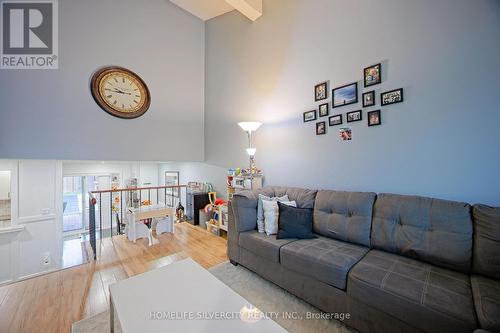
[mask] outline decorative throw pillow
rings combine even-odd
[[[277,233],[278,229],[278,219],[279,215],[278,202],[276,201],[271,201],[263,200],[264,220],[265,231],[267,235],[272,235]],[[291,201],[289,202],[282,202],[282,204],[296,207],[296,201]]]
[[[316,238],[312,231],[313,223],[313,209],[291,207],[278,202],[277,204],[279,209],[277,239],[290,238],[307,239]]]
[[[285,201],[289,201],[288,195],[285,195],[281,197],[269,197],[261,194],[260,193],[258,197],[257,216],[257,222],[258,232],[263,233],[265,232],[264,221],[264,219],[263,200],[272,201],[279,201],[283,202]]]

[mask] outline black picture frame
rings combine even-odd
[[[381,125],[381,110],[375,110],[367,113],[367,122],[369,127]],[[376,115],[377,116],[374,122],[371,121],[374,120],[374,115]]]
[[[353,122],[362,121],[362,110],[355,110],[357,111],[352,111],[347,113],[346,116],[347,123]],[[357,119],[350,119],[350,115],[354,115],[352,114],[359,114],[359,118]]]
[[[329,103],[324,103],[320,105],[319,104],[318,111],[318,116],[320,117],[324,117],[329,115]],[[322,111],[322,107],[325,108],[326,108],[326,113],[323,114]]]
[[[343,115],[341,114],[335,114],[337,115],[333,115],[328,118],[329,120],[329,126],[335,126],[343,124]],[[336,123],[332,123],[333,118],[334,119],[336,118],[340,119],[340,122]]]
[[[321,121],[316,123],[316,135],[322,135],[326,134],[326,123],[325,121]]]
[[[315,85],[314,89],[314,93],[315,101],[317,101],[324,100],[328,98],[328,81],[326,81]],[[324,95],[324,96],[319,95],[318,92],[320,87],[323,87]]]
[[[381,81],[382,75],[382,68],[381,63],[379,63],[367,67],[363,69],[363,74],[364,88],[379,84],[383,81]],[[371,82],[369,82],[371,75],[368,75],[370,70],[371,70],[375,68],[378,72],[377,79]]]
[[[318,119],[317,118],[316,110],[310,110],[312,111],[307,111],[303,113],[303,120],[304,124],[306,122],[314,121]],[[306,114],[309,114],[312,113],[314,114],[314,118],[313,118],[306,120]]]
[[[368,107],[373,106],[376,104],[375,101],[375,91],[373,90],[371,91],[369,91],[362,94],[362,106],[364,107]],[[371,96],[371,101],[370,103],[366,103],[366,97],[369,97],[367,96]]]
[[[340,107],[344,106],[358,103],[358,82],[353,82],[355,83],[352,83],[337,87],[333,89],[332,90],[332,108]],[[335,105],[335,98],[338,93],[346,88],[350,87],[353,86],[354,88],[354,92],[355,96],[352,100],[347,103],[339,104]]]
[[[400,103],[404,101],[403,90],[403,88],[399,88],[397,89],[392,90],[384,92],[383,91],[380,95],[380,99],[381,105],[382,106],[393,104]],[[384,95],[386,95],[393,94],[397,92],[399,92],[399,98],[395,100],[386,100],[387,96],[385,98]]]

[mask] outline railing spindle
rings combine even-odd
[[[123,221],[123,192],[120,192],[120,220],[118,224],[119,229],[118,229],[119,234],[121,234],[121,224]]]
[[[114,192],[110,192],[109,194],[110,198],[110,227],[111,237],[113,237],[113,229],[112,225],[113,215],[113,210],[112,193]]]
[[[96,244],[95,225],[95,207],[96,201],[95,196],[91,193],[89,193],[89,240],[93,253],[94,260],[98,259],[97,258]]]
[[[100,222],[99,220],[100,226],[100,234],[99,238],[101,241],[102,237],[102,193],[99,193],[99,210]]]

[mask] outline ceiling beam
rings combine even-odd
[[[229,4],[249,19],[253,21],[259,18],[262,14],[262,0],[224,0]]]
[[[262,0],[170,0],[172,3],[205,21],[228,12],[235,10],[235,9],[252,21],[254,21],[262,15]]]
[[[212,18],[234,10],[234,8],[224,0],[170,0],[172,3],[196,16],[204,21],[208,20]]]

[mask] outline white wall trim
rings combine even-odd
[[[111,173],[98,173],[80,172],[72,172],[68,173],[63,173],[63,177],[74,177],[93,176],[98,177],[103,176],[110,176],[113,174]]]
[[[35,273],[22,276],[20,276],[17,280],[16,278],[16,282],[39,276],[55,272],[61,270],[61,268],[52,268],[47,270]]]
[[[17,281],[14,280],[12,279],[9,280],[7,280],[0,282],[0,287],[10,284]]]
[[[6,227],[0,228],[0,234],[12,233],[21,232],[26,227],[22,226],[9,226],[11,227]]]
[[[18,220],[18,224],[22,224],[38,222],[50,220],[56,220],[57,218],[57,214],[51,213],[53,214],[41,215],[37,215],[25,217],[19,217]]]

